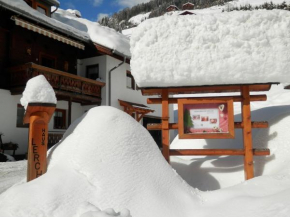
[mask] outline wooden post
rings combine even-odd
[[[71,121],[72,117],[71,119],[72,115],[72,101],[71,96],[68,101],[68,128],[71,124]]]
[[[46,173],[47,167],[47,154],[48,132],[48,124],[51,117],[55,109],[55,104],[34,103],[28,105],[24,118],[24,123],[30,123],[29,134],[28,160],[27,175],[27,181],[30,181]]]
[[[254,177],[253,159],[252,134],[251,118],[250,99],[250,95],[249,86],[242,86],[241,89],[241,94],[243,99],[241,104],[242,108],[242,118],[243,134],[244,152],[245,150],[244,162],[245,178],[246,180],[250,179]]]
[[[163,155],[168,162],[170,162],[169,142],[169,106],[168,95],[168,91],[167,89],[163,89],[162,92],[162,139]]]

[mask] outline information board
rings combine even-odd
[[[183,139],[196,138],[234,138],[234,129],[233,106],[233,100],[202,100],[178,99],[178,117],[179,138]]]

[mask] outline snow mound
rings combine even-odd
[[[62,217],[67,216],[78,217],[82,215],[87,216],[97,216],[116,215],[112,212],[96,213],[111,207],[118,211],[120,216],[129,216],[128,207],[132,216],[145,217],[158,217],[162,216],[171,217],[181,216],[186,217],[191,217],[195,211],[195,207],[200,201],[198,192],[185,183],[164,159],[153,139],[145,128],[124,112],[111,107],[102,106],[91,109],[81,118],[72,124],[64,136],[63,140],[49,152],[49,161],[48,172],[39,178],[30,182],[14,186],[0,195],[0,216],[7,217],[13,216],[32,217],[41,216]],[[13,197],[13,201],[8,199]]]
[[[26,87],[20,100],[22,107],[23,105],[26,110],[28,103],[51,103],[56,104],[57,102],[54,90],[43,75],[39,75],[31,79],[27,82]]]
[[[130,46],[129,39],[125,36],[110,28],[102,26],[99,23],[90,21],[86,19],[77,17],[69,11],[67,10],[58,9],[52,16],[56,20],[57,20],[74,28],[88,34],[93,42],[104,46],[129,57],[131,56],[130,51]]]
[[[290,33],[289,29],[290,23],[290,11],[274,10],[271,11],[236,11],[228,13],[188,16],[165,16],[148,20],[140,24],[133,33],[131,37],[131,51],[132,55],[131,64],[131,70],[139,87],[179,86],[254,83],[281,82],[289,82],[290,54]]]

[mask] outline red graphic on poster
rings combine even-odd
[[[208,103],[206,104],[185,104],[183,109],[184,119],[184,133],[189,134],[212,133],[229,133],[228,114],[228,107],[226,103]]]

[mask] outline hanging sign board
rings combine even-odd
[[[182,99],[178,99],[178,119],[179,139],[215,139],[230,138],[234,138],[234,125],[233,104],[233,100],[202,100]]]

